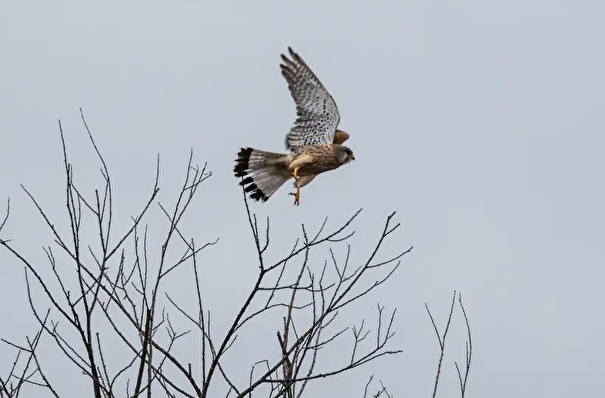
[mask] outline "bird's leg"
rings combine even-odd
[[[300,187],[299,178],[297,175],[298,168],[295,168],[293,174],[291,175],[295,178],[295,182],[294,184],[296,188],[296,192],[289,193],[289,195],[293,195],[295,198],[294,205],[298,206],[300,203]]]
[[[298,173],[297,175],[299,167],[296,167],[291,175],[291,177],[296,178],[294,179],[298,180]]]

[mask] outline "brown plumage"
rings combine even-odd
[[[349,134],[345,132],[340,130],[336,130],[333,141],[333,144],[342,145],[349,138]],[[314,179],[318,176],[316,175],[310,175],[308,176],[301,176],[298,180],[293,182],[295,189],[298,181],[299,189],[307,185]]]

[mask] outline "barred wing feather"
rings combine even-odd
[[[312,145],[331,144],[337,127],[340,121],[340,115],[335,101],[303,59],[289,47],[289,53],[292,59],[288,58],[282,54],[283,64],[280,65],[282,73],[288,84],[289,90],[293,99],[296,104],[297,118],[286,138],[285,147],[295,152],[302,147]]]

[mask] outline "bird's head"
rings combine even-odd
[[[337,160],[343,165],[348,163],[355,159],[355,157],[352,150],[349,148],[345,146],[339,145],[335,145],[334,148]]]

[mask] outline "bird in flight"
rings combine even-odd
[[[342,144],[350,137],[347,133],[337,129],[341,117],[335,101],[310,68],[298,54],[288,47],[290,58],[282,54],[281,72],[287,83],[292,97],[296,105],[297,117],[285,140],[286,149],[290,150],[289,154],[269,152],[249,147],[242,147],[237,155],[234,173],[236,177],[243,178],[240,183],[253,200],[266,202],[288,179],[293,178],[296,191],[289,194],[294,196],[294,204],[298,206],[300,202],[300,188],[310,183],[317,175],[337,168],[352,161],[355,157],[352,150]]]

